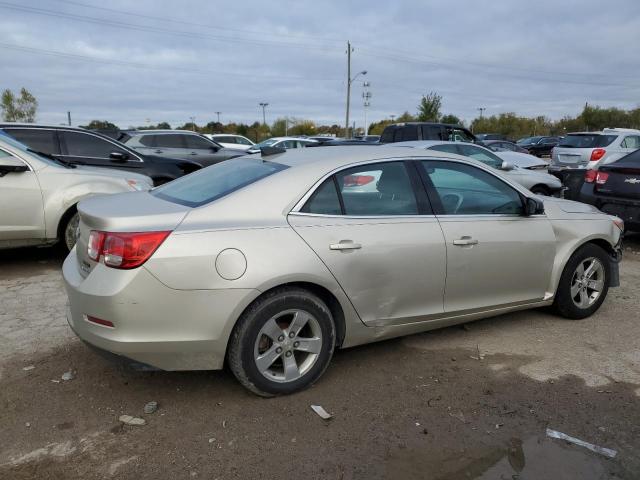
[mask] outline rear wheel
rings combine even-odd
[[[554,303],[555,310],[564,317],[572,319],[580,319],[588,317],[598,310],[606,297],[610,283],[611,261],[607,253],[599,246],[592,244],[587,244],[576,251],[567,263],[561,277]]]
[[[276,289],[257,300],[241,317],[231,336],[228,353],[229,366],[240,383],[251,391],[262,396],[272,396],[291,393],[304,389],[312,384],[323,374],[331,359],[334,350],[336,333],[331,313],[323,301],[308,291],[297,288]]]
[[[542,185],[537,185],[531,188],[531,192],[537,195],[549,196],[550,195],[550,191],[549,190],[546,186]]]

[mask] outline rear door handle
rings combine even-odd
[[[469,236],[464,236],[459,239],[453,241],[453,245],[460,246],[470,246],[475,245],[479,243],[478,240],[474,239]]]
[[[154,153],[161,154],[159,153],[163,153],[163,151],[158,149],[157,151],[156,149]]]
[[[334,244],[330,244],[329,248],[331,249],[329,250],[351,250],[360,249],[362,248],[361,244],[355,243],[353,241],[349,240],[343,240],[338,243]]]

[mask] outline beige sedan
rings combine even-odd
[[[594,313],[604,301],[609,287],[617,286],[622,221],[583,204],[558,199],[538,197],[490,167],[457,155],[398,147],[378,148],[352,146],[310,149],[242,158],[212,166],[150,191],[87,200],[80,204],[80,239],[62,267],[70,301],[69,326],[87,343],[135,362],[166,370],[221,369],[226,361],[238,380],[251,391],[266,396],[295,392],[315,382],[328,367],[334,350],[519,310],[552,305],[561,316],[578,320]]]

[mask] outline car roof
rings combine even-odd
[[[428,148],[435,145],[448,144],[466,144],[480,146],[467,142],[459,142],[436,140],[420,140],[416,141],[395,142],[390,144],[384,144],[383,147],[386,148],[391,145],[400,147]]]
[[[19,128],[35,128],[52,129],[56,129],[75,130],[87,132],[88,131],[93,131],[84,128],[65,125],[43,124],[36,123],[16,122],[0,122],[0,128],[18,127]]]
[[[198,132],[196,132],[189,130],[180,130],[158,129],[152,129],[146,130],[123,130],[123,132],[131,136],[135,135],[158,134],[182,134],[203,135]]]
[[[309,138],[292,136],[283,136],[279,137],[271,137],[265,140],[274,140],[278,141],[287,140],[304,140],[312,142],[316,142],[317,141]]]

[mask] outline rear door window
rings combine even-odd
[[[196,135],[184,135],[186,143],[187,148],[192,149],[197,149],[201,150],[210,149],[215,146],[204,138],[200,137]]]
[[[6,133],[33,150],[39,151],[44,153],[58,155],[61,153],[59,147],[56,130],[36,129],[15,129],[11,128],[5,130]]]
[[[184,140],[184,135],[174,134],[169,134],[165,135],[155,135],[155,146],[159,148],[186,148]]]
[[[337,192],[335,182],[335,177],[331,176],[330,178],[324,181],[320,187],[318,187],[311,197],[305,204],[300,212],[324,215],[332,215],[334,216],[343,214],[340,199]]]

